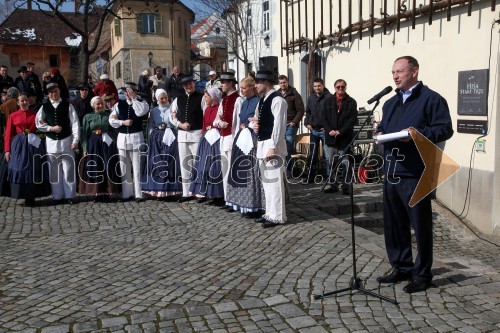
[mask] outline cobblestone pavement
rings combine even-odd
[[[381,184],[355,186],[356,223],[370,229],[356,227],[357,245],[356,249],[358,274],[367,289],[398,300],[399,304],[395,305],[361,293],[346,293],[314,301],[313,295],[349,286],[352,275],[351,228],[345,221],[349,215],[348,198],[339,194],[321,194],[318,185],[308,185],[291,185],[292,202],[287,207],[290,223],[273,229],[263,229],[251,220],[203,204],[148,201],[141,203],[93,203],[82,197],[77,205],[50,206],[44,200],[36,208],[29,208],[7,198],[0,198],[0,332],[238,332],[500,332],[500,248],[496,244],[479,239],[441,207],[435,204],[435,243],[434,286],[426,292],[409,295],[402,291],[403,284],[379,286],[374,279],[389,270],[382,235],[371,230],[380,230]]]

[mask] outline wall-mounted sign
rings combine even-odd
[[[487,109],[488,93],[488,72],[487,68],[482,70],[460,71],[458,74],[458,115],[482,116],[486,116],[488,111]]]
[[[487,121],[472,120],[462,119],[458,119],[457,122],[457,126],[456,128],[458,133],[477,134],[483,135],[487,133]]]

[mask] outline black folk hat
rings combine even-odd
[[[137,84],[133,82],[126,82],[125,85],[126,86],[121,89],[125,90],[127,88],[135,90],[139,89],[137,88]]]
[[[52,82],[48,84],[47,83],[46,90],[48,91],[53,90],[51,89],[57,88],[59,87],[57,83],[53,82]]]
[[[77,87],[78,90],[88,90],[89,88],[89,87],[88,83],[80,82]]]
[[[20,66],[17,72],[19,73],[24,72],[28,72],[27,67],[25,66]]]
[[[180,83],[183,84],[193,81],[194,81],[194,80],[193,76],[189,75],[187,76],[185,76],[181,78]]]
[[[236,83],[237,83],[237,81],[234,75],[234,73],[230,72],[222,72],[220,78],[221,81],[226,80],[232,81]]]
[[[264,80],[270,81],[271,83],[275,84],[276,82],[276,76],[273,72],[264,70],[260,71],[257,71],[256,75],[255,76],[255,81]]]

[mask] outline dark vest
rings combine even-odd
[[[119,133],[130,134],[140,132],[143,130],[143,117],[139,117],[136,115],[132,105],[130,105],[125,101],[120,100],[118,103],[119,120],[123,120],[132,119],[133,121],[132,126],[120,126],[118,129]]]
[[[259,132],[257,137],[258,141],[262,141],[267,140],[271,138],[272,132],[274,125],[274,115],[272,114],[271,107],[273,99],[280,96],[280,92],[276,91],[274,93],[270,94],[266,100],[261,99],[259,103]]]
[[[189,95],[183,93],[177,97],[177,104],[178,108],[177,117],[178,121],[183,123],[187,122],[191,125],[190,130],[201,130],[203,126],[203,110],[201,106],[203,94],[196,91]]]
[[[235,90],[235,92],[228,96],[224,97],[222,101],[223,113],[221,117],[221,120],[228,123],[229,125],[224,129],[219,129],[220,135],[222,136],[226,136],[231,135],[232,125],[233,120],[234,106],[236,101],[239,96],[239,95]]]
[[[60,140],[64,139],[68,137],[72,134],[72,126],[69,117],[69,103],[63,100],[59,104],[55,109],[50,101],[43,104],[43,111],[45,114],[46,120],[48,125],[53,126],[57,125],[62,127],[61,132],[57,133],[51,132],[47,132],[46,136],[54,140]]]

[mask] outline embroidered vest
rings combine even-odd
[[[203,126],[203,110],[201,105],[203,94],[196,91],[190,95],[182,94],[177,97],[177,105],[178,107],[177,118],[181,123],[187,122],[191,125],[190,130],[201,130]]]
[[[120,126],[118,129],[119,133],[130,134],[140,132],[143,130],[143,117],[139,117],[136,115],[132,105],[130,105],[125,101],[120,100],[118,103],[119,120],[123,120],[132,119],[133,121],[132,126]]]
[[[264,98],[261,99],[259,103],[259,117],[258,115],[259,123],[259,132],[257,136],[258,141],[262,141],[270,139],[271,137],[274,124],[274,115],[272,114],[271,107],[273,99],[280,96],[280,92],[276,91],[274,93],[270,94],[264,102]]]
[[[72,128],[71,123],[69,117],[69,103],[65,101],[61,101],[55,109],[50,101],[43,104],[43,110],[45,114],[46,120],[48,125],[53,126],[61,126],[62,128],[61,132],[57,133],[51,132],[47,132],[46,136],[54,140],[60,140],[64,139],[68,137],[72,134]]]
[[[228,123],[228,126],[224,129],[219,129],[220,135],[222,136],[226,136],[231,135],[232,123],[233,121],[234,107],[236,100],[239,96],[237,92],[233,92],[232,94],[224,97],[222,101],[223,115],[219,118],[223,121]]]

